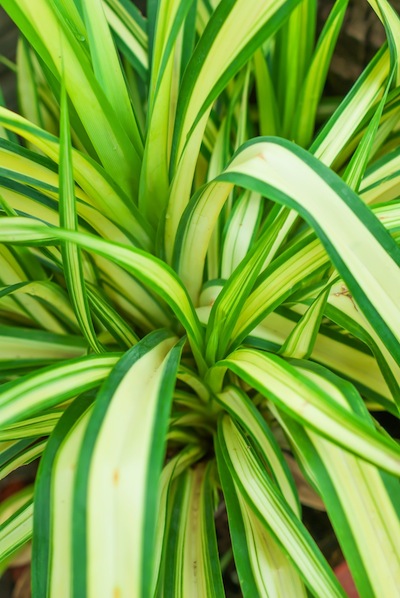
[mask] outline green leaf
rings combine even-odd
[[[25,544],[29,541],[32,535],[33,505],[33,487],[27,487],[12,496],[1,504],[0,509],[0,516],[2,521],[0,525],[0,561],[2,562],[7,560],[12,556]],[[7,517],[8,510],[11,510],[11,514]]]
[[[40,370],[4,384],[0,388],[0,427],[4,426],[36,414],[45,409],[59,404],[76,395],[99,385],[108,374],[113,366],[118,360],[121,355],[112,353],[104,356],[87,356],[72,360],[67,360],[60,365],[52,366]]]
[[[148,72],[148,50],[147,23],[139,12],[135,5],[125,0],[107,0],[103,5],[104,11],[108,22],[114,33],[115,40],[118,47],[123,54],[128,57],[130,62],[143,80],[147,80]]]
[[[171,516],[165,567],[164,595],[179,598],[187,596],[209,596],[213,598],[224,597],[224,593],[217,549],[212,490],[212,463],[207,465],[199,464],[194,468],[186,470],[176,481],[174,503],[171,508]]]
[[[370,121],[361,141],[351,159],[343,175],[343,179],[353,190],[358,191],[364,172],[367,166],[370,155],[377,133],[383,110],[386,103],[388,94],[394,75],[394,70],[392,70],[387,82],[386,88],[373,117]]]
[[[52,244],[57,239],[76,243],[83,248],[90,250],[119,264],[147,284],[170,305],[185,327],[197,361],[200,367],[204,369],[204,362],[200,352],[203,346],[203,333],[190,300],[184,287],[174,272],[163,262],[138,249],[127,247],[91,236],[64,230],[46,227],[29,219],[14,218],[9,222],[4,222],[4,219],[0,219],[0,240],[32,244]]]
[[[258,193],[245,192],[235,203],[231,212],[224,237],[221,261],[221,277],[227,279],[246,256],[254,240],[260,223],[262,210],[262,199]]]
[[[160,588],[164,582],[165,564],[168,539],[168,531],[170,520],[170,511],[175,488],[174,481],[180,475],[189,467],[198,461],[204,454],[204,448],[198,445],[192,444],[193,436],[190,441],[179,453],[169,460],[167,464],[163,468],[160,479],[158,511],[157,523],[155,532],[156,536],[155,541],[153,563],[154,563],[153,574],[152,595],[158,595]]]
[[[282,23],[298,2],[281,0],[273,5],[257,5],[251,6],[243,0],[222,0],[213,14],[187,68],[180,95],[181,99],[177,114],[177,129],[175,134],[176,158],[180,157],[188,138],[201,120],[207,109],[232,77],[244,65],[255,49],[271,35]],[[234,46],[230,43],[233,37],[236,42]]]
[[[300,506],[298,497],[293,478],[281,451],[275,439],[266,423],[255,406],[245,393],[238,388],[234,387],[228,387],[224,392],[217,394],[216,399],[230,415],[233,420],[240,424],[246,431],[262,457],[268,465],[269,472],[271,477],[279,488],[283,495],[295,514],[300,518]]]
[[[11,294],[13,295],[12,299],[22,308],[23,312],[35,322],[41,323],[42,328],[57,334],[61,334],[66,332],[65,326],[51,312],[44,304],[34,296],[17,291],[21,289],[21,283],[26,282],[27,275],[25,267],[23,253],[19,252],[17,248],[9,248],[3,245],[0,248],[0,280],[5,287],[4,296]],[[7,221],[8,219],[1,219]]]
[[[317,2],[313,0],[303,0],[296,7],[275,37],[274,46],[268,51],[271,55],[269,59],[274,79],[274,85],[276,92],[278,105],[281,109],[281,120],[282,126],[280,131],[283,136],[290,138],[290,128],[294,116],[303,82],[308,69],[314,46],[316,31]],[[310,116],[312,114],[311,105],[309,107]]]
[[[65,279],[76,317],[84,335],[95,352],[102,353],[103,349],[97,338],[94,328],[89,308],[83,270],[83,264],[80,249],[73,244],[67,242],[61,246]],[[69,122],[66,92],[63,83],[62,87],[61,106],[60,158],[60,226],[73,231],[77,230],[76,198],[74,192],[74,184],[72,166],[72,158],[71,143],[69,135]]]
[[[393,358],[380,338],[373,329],[368,321],[357,308],[346,286],[340,281],[333,285],[331,289],[326,310],[326,315],[341,326],[342,326],[357,338],[363,341],[372,351],[376,359],[388,385],[392,392],[394,400],[400,405],[400,388],[399,383],[400,377],[400,366]]]
[[[261,524],[273,537],[275,541],[296,568],[305,583],[314,595],[321,596],[345,596],[344,592],[306,529],[293,513],[281,495],[274,487],[265,471],[246,442],[246,438],[227,415],[221,419],[218,431],[218,442],[220,446],[221,454],[240,494]],[[289,587],[293,584],[299,588],[299,584],[293,579],[287,580]]]
[[[34,297],[41,305],[49,310],[58,318],[61,335],[65,338],[63,323],[69,329],[75,332],[79,331],[76,319],[64,289],[50,281],[40,280],[33,282],[23,282],[0,288],[0,299],[7,297],[14,296],[17,300],[20,295],[28,295]],[[79,340],[79,344],[83,347],[85,344]],[[34,336],[35,339],[35,331],[30,331]],[[54,337],[58,336],[55,333]]]
[[[276,95],[276,90],[272,79],[268,62],[261,49],[255,52],[254,57],[254,71],[256,86],[257,101],[259,108],[259,126],[261,135],[277,135],[280,131],[280,127],[278,107]]]
[[[139,204],[142,212],[154,226],[158,225],[163,214],[168,196],[171,146],[175,120],[175,111],[180,81],[181,63],[183,58],[182,41],[182,29],[193,0],[165,0],[159,2],[156,26],[157,32],[152,53],[152,58],[147,131],[144,159],[141,174]]]
[[[398,15],[392,5],[386,0],[369,0],[369,3],[383,23],[388,41],[390,52],[392,69],[395,73],[395,80],[397,87],[400,83],[400,65],[399,61],[400,49],[400,43],[399,39],[400,31],[400,21]]]
[[[398,480],[356,457],[311,431],[303,429],[284,414],[279,412],[278,417],[291,439],[305,469],[313,479],[321,494],[361,596],[376,596],[383,592],[389,595],[394,592],[399,583],[400,569],[396,549],[397,539],[399,532],[399,517],[400,505],[398,497]],[[329,389],[331,397],[340,404],[346,404],[353,410],[351,403],[345,403],[345,394],[337,391],[343,383],[339,378],[310,363],[302,362],[301,368],[304,373],[312,378],[320,378]],[[365,410],[363,419],[372,429],[373,423]]]
[[[4,427],[0,432],[0,439],[5,441],[19,439],[27,439],[31,440],[43,436],[50,436],[55,426],[63,413],[63,407],[47,411],[34,417],[27,418],[22,421]],[[29,462],[41,455],[45,446],[45,441],[39,445],[35,445],[32,450],[27,453],[26,457]]]
[[[335,46],[347,8],[348,0],[337,0],[330,13],[324,25],[303,83],[297,94],[292,92],[289,96],[292,103],[287,108],[287,117],[291,122],[290,128],[287,127],[287,137],[294,140],[300,145],[306,147],[310,144],[315,126],[318,104],[322,94]],[[297,33],[301,40],[313,39],[308,32],[304,32],[304,25],[302,29],[299,18],[293,25],[299,29]],[[292,48],[290,44],[289,51],[290,60],[294,60]],[[293,42],[289,36],[288,43]],[[305,27],[309,24],[306,18]]]
[[[238,267],[225,284],[212,307],[206,333],[206,354],[207,360],[211,364],[225,355],[233,331],[236,325],[238,316],[252,289],[259,273],[278,238],[288,215],[287,210],[278,207],[272,210],[270,216],[265,223],[264,229],[256,242]],[[188,263],[184,260],[184,265],[187,269]]]
[[[153,571],[153,557],[160,474],[164,457],[167,426],[176,374],[182,346],[170,333],[158,331],[148,336],[126,353],[101,389],[82,444],[75,487],[73,537],[74,592],[79,594],[118,593],[150,597]],[[101,540],[105,535],[113,540],[105,543]]]
[[[42,109],[39,98],[37,84],[29,46],[26,40],[20,36],[17,46],[18,84],[18,97],[21,108],[21,112],[33,123],[41,127],[45,126],[44,125],[42,113]]]
[[[319,133],[310,147],[310,151],[326,165],[338,164],[341,152],[346,149],[348,142],[354,134],[368,110],[377,104],[382,97],[389,72],[389,52],[384,45],[369,64],[333,115]]]
[[[100,86],[94,76],[88,55],[82,45],[82,34],[74,26],[72,21],[63,11],[59,13],[54,5],[46,0],[38,0],[33,11],[29,0],[4,0],[3,6],[38,53],[56,78],[60,79],[63,67],[65,67],[65,82],[68,93],[106,170],[129,196],[137,193],[140,163],[140,157],[114,112]],[[58,31],[57,35],[45,35],[42,31]]]
[[[143,153],[143,143],[133,111],[120,63],[105,14],[104,3],[100,0],[78,0],[78,6],[83,14],[87,33],[94,74],[120,123],[128,135],[139,158]]]
[[[400,250],[379,221],[352,191],[331,171],[305,151],[286,141],[266,138],[265,140],[250,142],[233,160],[224,174],[218,177],[227,193],[226,180],[272,197],[277,201],[295,209],[306,219],[315,230],[335,266],[345,281],[357,304],[379,335],[383,338],[388,349],[396,360],[400,362],[400,330],[397,325],[400,320],[398,313],[400,303],[398,296],[400,285]],[[288,166],[294,175],[289,178],[285,176]],[[365,268],[365,255],[372,256]]]
[[[41,460],[35,487],[35,502],[33,538],[32,587],[33,594],[45,598],[56,595],[62,598],[70,595],[72,584],[71,574],[72,570],[71,565],[72,553],[71,540],[73,516],[72,500],[77,458],[91,411],[93,397],[81,396],[71,404],[60,420],[48,442],[45,452]]]
[[[96,315],[113,337],[124,349],[127,349],[138,342],[139,338],[132,328],[106,298],[101,294],[97,288],[91,285],[87,287],[87,293],[90,304]]]
[[[313,430],[349,451],[385,470],[396,475],[400,474],[400,449],[395,442],[371,429],[358,417],[333,401],[326,389],[314,380],[309,380],[293,365],[288,363],[278,356],[250,349],[239,349],[209,371],[209,381],[214,389],[221,386],[224,371],[228,368],[300,423]],[[355,400],[364,407],[361,397],[349,386],[349,394],[356,396]]]
[[[250,4],[244,0],[222,0],[213,13],[187,67],[179,94],[171,162],[171,174],[173,181],[170,192],[165,227],[165,244],[167,259],[171,259],[177,230],[181,216],[188,202],[193,175],[205,127],[212,104],[227,84],[244,65],[257,48],[277,31],[299,0],[279,0],[271,4]]]
[[[3,479],[11,473],[20,467],[30,463],[42,455],[46,445],[47,440],[38,441],[38,437],[42,434],[31,428],[30,438],[23,438],[23,434],[19,434],[19,430],[14,428],[14,438],[10,433],[11,439],[5,439],[7,429],[1,431],[0,458],[0,479]]]
[[[400,178],[400,149],[395,149],[374,162],[367,170],[360,185],[360,195],[365,202],[370,205],[379,202],[387,202],[397,198]]]
[[[129,231],[130,236],[136,239],[137,244],[146,248],[151,247],[151,230],[135,206],[102,167],[92,159],[73,149],[72,155],[74,178],[79,185],[95,203],[100,212],[119,225],[124,230]],[[55,162],[58,163],[60,152],[58,139],[52,135],[12,112],[0,107],[0,123],[8,129],[15,132],[33,144]]]
[[[38,363],[66,359],[83,356],[87,351],[87,344],[79,337],[62,334],[62,335],[18,327],[4,326],[0,326],[0,369],[11,367],[12,362],[22,364],[26,362]]]
[[[319,330],[311,357],[315,361],[331,369],[352,382],[356,387],[374,403],[377,402],[393,413],[397,413],[397,409],[393,401],[393,397],[375,359],[371,353],[358,344],[350,343],[348,337],[325,326]],[[279,313],[273,312],[246,338],[246,345],[251,347],[268,351],[278,352],[295,326],[299,319],[299,315],[287,310],[280,310]]]
[[[331,286],[335,280],[332,280],[324,287],[300,319],[286,340],[279,352],[282,356],[301,359],[310,357],[313,351],[320,326],[323,317]]]

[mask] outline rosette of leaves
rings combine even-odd
[[[223,597],[222,568],[228,557],[218,551],[214,513],[225,502],[234,561],[243,596],[344,596],[344,592],[303,522],[298,492],[284,455],[289,451],[324,504],[361,596],[397,596],[400,580],[398,547],[400,447],[375,418],[377,410],[398,418],[400,345],[400,200],[400,22],[387,0],[370,1],[385,28],[387,40],[344,99],[332,107],[323,100],[324,83],[348,1],[337,0],[318,38],[315,32],[316,1],[308,0],[148,0],[146,18],[127,0],[3,0],[2,4],[21,31],[16,64],[21,116],[1,107],[0,174],[0,448],[2,477],[40,457],[36,484],[11,498],[0,530],[0,553],[3,569],[32,537],[32,584],[34,597]]]

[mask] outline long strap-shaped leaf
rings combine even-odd
[[[101,356],[89,356],[67,361],[61,365],[51,366],[7,383],[0,386],[0,422],[1,426],[23,419],[58,404],[83,392],[99,385],[108,374],[120,357],[120,354],[110,354]]]
[[[76,595],[92,598],[104,595],[150,596],[153,573],[152,569],[160,475],[164,456],[167,426],[182,343],[165,331],[158,331],[148,336],[126,353],[101,389],[83,443],[78,466],[75,497],[74,544],[74,590]]]
[[[224,594],[221,574],[219,566],[214,519],[214,510],[211,478],[212,466],[209,462],[208,466],[199,463],[195,468],[188,470],[177,479],[174,499],[171,506],[170,525],[165,564],[164,596],[170,598],[185,598],[189,596],[197,597],[222,598]]]
[[[18,71],[17,89],[18,93],[19,106],[22,113],[34,123],[42,127],[44,126],[44,120],[43,107],[39,100],[38,89],[32,57],[29,45],[22,36],[18,41],[16,58]]]
[[[33,517],[33,487],[23,488],[22,491],[12,496],[0,505],[0,515],[2,520],[9,509],[12,514],[3,521],[0,526],[0,562],[5,561],[17,552],[25,543],[29,541],[32,535]]]
[[[76,245],[69,243],[64,243],[61,248],[66,283],[74,310],[82,331],[95,352],[101,353],[103,349],[96,336],[89,308],[84,276],[81,250]],[[77,230],[78,226],[72,164],[72,156],[66,91],[63,83],[62,87],[61,106],[60,159],[60,226],[72,230]]]
[[[385,84],[390,71],[389,54],[387,47],[383,47],[369,64],[362,75],[358,79],[339,107],[328,122],[322,129],[313,142],[310,149],[323,163],[329,166],[336,162],[354,134],[368,110],[378,102],[384,92]]]
[[[109,25],[113,30],[116,38],[115,40],[119,48],[124,55],[128,56],[130,63],[134,66],[135,70],[143,80],[147,80],[148,70],[148,50],[147,23],[135,5],[126,0],[104,0],[103,6]]]
[[[209,363],[213,363],[224,356],[237,320],[237,315],[251,291],[267,257],[271,250],[287,217],[287,210],[277,207],[271,213],[271,217],[266,220],[264,231],[247,255],[226,283],[217,298],[212,308],[207,328],[206,340],[207,344],[206,357]]]
[[[360,195],[365,202],[370,205],[374,203],[380,202],[390,201],[398,197],[398,190],[400,183],[400,147],[386,154],[381,158],[373,163],[367,170],[360,185]]]
[[[319,329],[324,312],[329,293],[333,279],[326,284],[302,316],[280,350],[280,354],[286,357],[301,358],[309,358],[312,354]]]
[[[292,13],[281,29],[277,33],[274,40],[275,46],[271,53],[274,57],[269,62],[274,80],[274,87],[276,91],[277,103],[281,112],[281,135],[287,138],[292,138],[291,127],[296,108],[299,104],[299,97],[305,76],[308,70],[314,49],[316,33],[316,16],[317,6],[315,0],[302,0]],[[318,84],[321,92],[325,82],[325,78],[321,72],[318,82],[315,82],[315,104],[319,101]],[[326,22],[321,37],[322,38],[332,19],[332,13],[336,10],[333,8]],[[309,104],[308,108],[311,119],[315,114],[316,108]],[[329,60],[327,56],[326,62],[328,67]]]
[[[55,244],[56,239],[73,242],[104,257],[111,259],[116,263],[122,266],[142,281],[146,283],[169,304],[185,327],[196,359],[203,370],[205,366],[201,352],[203,348],[203,333],[191,302],[183,285],[173,270],[160,260],[151,256],[146,252],[107,241],[92,236],[54,228],[46,227],[29,219],[21,218],[0,219],[0,241],[7,242],[33,244]]]
[[[217,395],[216,399],[232,417],[232,419],[239,423],[247,432],[269,466],[271,475],[288,503],[296,515],[300,517],[300,508],[298,496],[292,476],[283,455],[278,446],[276,441],[267,425],[257,409],[246,394],[238,388],[234,387],[230,387],[223,392]]]
[[[332,597],[344,596],[344,592],[306,529],[293,513],[278,491],[274,487],[265,471],[237,425],[233,423],[229,416],[224,416],[220,423],[218,431],[218,462],[224,461],[240,493],[252,511],[283,550],[297,569],[304,582],[316,596]]]
[[[27,277],[26,271],[24,267],[24,263],[18,250],[4,246],[0,246],[0,281],[5,285],[14,287],[26,281]],[[13,298],[32,319],[35,322],[40,323],[43,328],[55,333],[62,333],[66,331],[62,324],[36,297],[18,293]]]
[[[204,131],[212,104],[230,80],[246,62],[258,47],[275,32],[297,4],[299,0],[278,0],[274,2],[250,3],[246,0],[222,0],[212,15],[187,67],[179,95],[171,163],[171,173],[174,177],[168,207],[168,218],[165,224],[165,235],[167,258],[171,259],[175,237],[181,215],[185,208],[189,198],[193,175]]]
[[[11,189],[16,192],[9,201],[16,213],[36,214],[39,218],[39,211],[42,215],[41,219],[52,224],[59,224],[57,200],[59,191],[59,178],[57,173],[53,171],[53,167],[42,160],[40,162],[35,159],[36,154],[32,153],[25,155],[19,150],[18,146],[12,145],[4,150],[0,148],[0,159],[1,163],[0,174],[8,181],[1,179],[0,184],[2,188],[3,204],[6,195],[11,195],[5,189]],[[102,212],[98,209],[96,200],[93,196],[89,197],[75,184],[74,189],[76,200],[76,210],[81,221],[80,226],[84,226],[81,220],[84,220],[103,237],[131,244],[133,235],[125,232],[114,222],[119,220],[119,216],[112,221],[103,212],[110,212],[105,208]],[[15,181],[22,183],[22,185],[15,185]]]
[[[78,0],[77,4],[83,15],[86,27],[94,73],[113,109],[120,123],[127,133],[139,157],[143,154],[143,144],[130,100],[120,63],[106,18],[102,0]]]
[[[393,397],[382,375],[376,360],[370,353],[362,350],[362,346],[358,346],[353,343],[349,344],[348,337],[343,338],[343,334],[335,333],[330,328],[322,327],[317,336],[311,358],[315,361],[337,372],[342,376],[352,381],[367,398],[382,405],[392,413],[397,414],[397,409],[393,401]],[[246,338],[245,345],[266,351],[278,352],[294,328],[299,319],[298,315],[286,310],[281,313],[273,312]]]
[[[255,49],[278,27],[294,8],[297,2],[285,1],[250,4],[244,0],[222,0],[213,14],[188,66],[182,86],[177,116],[177,128],[175,136],[176,156],[178,160],[190,134],[207,109],[232,77],[245,63]],[[230,43],[235,39],[235,44]]]
[[[249,192],[245,192],[235,203],[226,226],[221,254],[221,277],[226,280],[233,272],[247,254],[255,238],[259,226],[262,213],[263,201],[259,194]]]
[[[129,230],[131,235],[136,239],[138,244],[147,249],[151,247],[151,231],[135,205],[107,173],[98,163],[73,148],[72,152],[74,179],[92,200],[99,210],[111,220],[118,223],[125,231]],[[57,164],[60,156],[59,139],[20,116],[0,106],[0,123],[9,130],[13,131],[34,145]]]
[[[355,580],[361,596],[395,595],[400,585],[400,562],[398,553],[399,521],[398,480],[385,475],[375,467],[333,445],[310,431],[309,436],[318,454],[317,458],[320,469],[316,473],[323,500],[328,509],[330,520],[334,523],[339,541]],[[304,448],[307,452],[307,461],[310,468],[310,454],[312,447],[305,443]],[[325,470],[328,474],[335,490],[325,480]],[[315,460],[311,465],[315,471]]]
[[[322,31],[308,70],[299,94],[292,99],[292,108],[294,115],[288,113],[288,118],[292,120],[292,126],[289,134],[284,136],[296,141],[300,146],[307,147],[310,143],[315,125],[316,113],[325,82],[334,49],[347,8],[348,0],[338,0],[332,9]],[[300,31],[299,36],[306,37],[304,31]],[[289,56],[292,56],[292,49],[289,45]],[[291,78],[289,70],[286,78]],[[289,37],[289,44],[292,43]]]
[[[55,0],[37,0],[34,6],[28,0],[4,0],[3,5],[23,33],[56,76],[60,76],[62,69],[62,60],[65,65],[67,91],[107,172],[116,180],[128,195],[137,192],[140,163],[140,157],[94,76],[88,56],[82,47],[81,33],[74,28],[69,11],[67,16],[62,10],[58,11]],[[52,35],[47,34],[52,31]]]
[[[139,339],[137,335],[132,329],[131,327],[121,315],[106,299],[99,291],[96,287],[87,288],[88,296],[92,307],[96,315],[113,337],[118,341],[122,348],[127,349],[134,345]]]
[[[388,0],[369,0],[369,3],[383,23],[384,24],[390,50],[392,67],[395,73],[396,86],[400,84],[400,62],[399,58],[400,54],[400,20],[398,15],[392,5]]]
[[[59,286],[53,282],[45,280],[31,282],[24,282],[0,288],[0,299],[11,296],[15,297],[26,294],[35,296],[38,300],[56,315],[59,320],[67,325],[68,329],[78,333],[77,322],[65,291]],[[81,339],[76,338],[76,342],[83,347],[86,343]],[[37,338],[35,330],[30,330],[28,334],[33,334],[32,339]],[[17,328],[15,332],[18,337]],[[62,332],[62,335],[65,339],[65,335]],[[0,355],[2,354],[0,348]]]
[[[326,390],[307,378],[293,366],[278,356],[250,349],[239,349],[217,365],[209,374],[210,383],[216,388],[221,385],[225,368],[228,368],[265,396],[269,398],[279,407],[298,421],[351,452],[391,473],[400,475],[400,449],[395,442],[368,427],[361,419],[334,402]],[[358,402],[364,407],[361,398],[353,388],[349,393],[355,392]]]
[[[37,442],[37,439],[42,435],[40,430],[31,430],[28,438],[23,438],[24,435],[19,435],[18,430],[15,430],[13,437],[16,438],[20,437],[22,440],[3,442],[0,443],[0,479],[3,479],[12,472],[20,467],[28,464],[40,457],[44,450],[47,440]],[[6,436],[2,430],[1,439]]]
[[[164,582],[165,560],[165,552],[168,541],[168,533],[166,533],[170,521],[171,499],[170,497],[174,490],[174,480],[193,464],[199,461],[204,454],[204,448],[199,445],[192,444],[193,435],[183,450],[170,460],[164,467],[161,474],[160,479],[158,510],[153,558],[154,567],[153,572],[153,587],[154,591],[152,595],[158,595],[157,587],[161,587]]]
[[[96,255],[95,260],[102,285],[116,307],[121,306],[124,313],[128,314],[131,320],[141,329],[162,328],[164,327],[169,328],[173,327],[173,321],[171,311],[153,292],[136,279],[122,267],[110,261],[109,259]]]
[[[272,535],[259,520],[241,494],[232,477],[224,458],[218,442],[216,442],[216,451],[219,474],[227,510],[231,538],[236,567],[242,592],[244,598],[250,598],[257,596],[268,598],[271,594],[280,598],[291,596],[302,597],[305,593],[305,588],[297,571]]]
[[[19,366],[38,363],[42,360],[52,361],[61,357],[68,358],[87,353],[87,343],[83,338],[64,335],[53,335],[31,330],[14,329],[14,333],[7,336],[0,326],[0,335],[5,337],[0,345],[0,369],[18,364],[15,356],[17,351]],[[0,289],[0,299],[8,295],[31,294],[38,298],[65,323],[75,331],[79,330],[73,311],[62,288],[54,283],[45,281],[22,283]],[[92,287],[87,289],[90,302],[95,314],[122,346],[128,348],[137,342],[136,336],[122,317],[110,304],[98,289]],[[46,337],[48,345],[46,350]]]
[[[396,402],[400,408],[400,367],[387,350],[381,339],[371,327],[367,319],[359,311],[345,285],[340,281],[332,287],[326,308],[326,315],[338,324],[368,345],[374,354]]]
[[[199,199],[188,210],[185,236],[188,240],[188,247],[182,246],[185,266],[196,258],[195,252],[208,241],[203,236],[211,234],[212,229],[231,187],[228,182],[256,191],[299,212],[314,229],[357,303],[381,338],[385,339],[386,346],[396,360],[400,361],[400,249],[377,219],[358,197],[338,176],[307,152],[285,140],[273,138],[260,138],[243,146],[224,173],[206,188]],[[212,221],[205,227],[196,227],[200,217],[206,222],[208,214]]]
[[[387,99],[394,75],[394,70],[392,70],[386,82],[386,88],[373,116],[370,121],[360,142],[344,172],[343,179],[352,189],[358,192],[361,181],[371,155],[374,144],[377,140],[377,134],[382,115]]]
[[[37,437],[46,437],[50,435],[63,413],[63,408],[46,411],[44,413],[10,425],[3,428],[0,433],[0,440],[13,440],[17,438],[31,440]],[[36,458],[40,455],[43,450],[45,445],[45,441],[40,445],[35,445],[31,452],[26,453],[27,463]]]
[[[179,86],[180,66],[182,57],[182,42],[180,38],[183,24],[193,0],[161,0],[158,6],[156,27],[158,32],[154,39],[151,79],[150,84],[148,120],[145,151],[141,173],[139,203],[140,208],[150,221],[157,225],[164,208],[168,196],[169,180],[169,163],[173,130],[175,117],[175,108]]]
[[[326,505],[340,542],[357,584],[361,596],[374,596],[395,594],[400,582],[400,559],[396,547],[400,531],[399,516],[400,505],[397,479],[364,462],[359,458],[349,454],[340,447],[299,425],[282,413],[278,413],[278,417],[293,442],[301,460],[314,479]],[[346,397],[343,381],[324,369],[308,362],[301,362],[301,369],[305,375],[318,380],[325,386],[334,400],[339,404],[352,408]],[[366,424],[372,427],[373,424],[367,412],[358,409]]]
[[[391,372],[387,363],[380,359],[379,351],[375,352],[380,363],[361,343],[349,342],[349,337],[344,335],[328,326],[322,326],[313,342],[314,346],[311,356],[312,360],[325,366],[338,373],[344,378],[351,381],[367,400],[370,407],[375,409],[383,407],[398,417],[398,409],[394,400],[399,391],[398,379],[393,380],[393,372],[398,370],[398,366],[392,359],[393,365]],[[279,309],[279,313],[275,311],[269,314],[245,339],[246,346],[265,351],[275,353],[279,352],[299,321],[299,314],[287,309]],[[206,306],[202,306],[196,310],[201,322],[206,326],[211,308]],[[207,303],[213,301],[217,293],[213,292],[214,284],[201,295],[208,298]],[[349,320],[342,317],[340,321],[331,314],[332,319],[346,329],[349,324]],[[359,328],[356,336],[371,345],[360,333]],[[218,292],[219,285],[214,285]],[[389,355],[386,350],[385,356]],[[357,331],[355,327],[353,334]]]
[[[90,417],[93,396],[79,396],[66,411],[51,436],[40,464],[35,487],[35,504],[33,537],[32,590],[34,597],[51,598],[56,597],[63,598],[71,595],[72,579],[71,561],[72,557],[72,522],[73,516],[72,501],[76,470],[76,465],[83,438]]]

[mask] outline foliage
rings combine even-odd
[[[400,20],[386,0],[369,1],[386,29],[387,41],[349,92],[322,122],[323,88],[348,1],[337,0],[317,40],[314,0],[148,0],[146,18],[127,0],[2,0],[2,4],[21,31],[17,61],[20,116],[0,106],[0,376],[0,448],[2,477],[40,456],[36,485],[9,501],[0,533],[2,569],[33,536],[33,596],[39,598],[83,597],[224,596],[222,569],[229,555],[218,554],[214,513],[225,502],[234,559],[243,596],[341,596],[345,594],[303,522],[298,491],[285,457],[291,452],[314,491],[321,497],[362,598],[396,595],[400,586],[399,445],[374,418],[379,411],[397,418],[400,398],[400,197]]]

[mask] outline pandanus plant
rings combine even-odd
[[[395,422],[399,415],[400,345],[400,20],[387,0],[369,0],[384,26],[387,40],[343,99],[327,103],[322,92],[348,1],[337,0],[317,38],[315,0],[148,0],[145,18],[129,0],[1,0],[21,33],[16,61],[20,115],[0,107],[0,458],[1,477],[34,460],[40,461],[35,483],[7,500],[0,530],[0,556],[3,570],[32,538],[32,586],[34,598],[224,597],[223,570],[232,554],[243,596],[335,598],[346,595],[302,519],[301,503],[290,463],[295,463],[327,512],[361,597],[395,597],[400,589],[399,445],[382,423],[384,413]],[[216,515],[225,504],[231,549],[223,553],[217,542]]]

